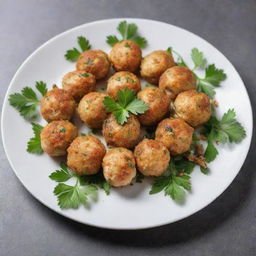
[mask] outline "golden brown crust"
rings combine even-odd
[[[106,150],[104,146],[99,139],[90,135],[85,136],[80,136],[75,139],[71,144],[67,150],[68,151],[67,162],[68,167],[72,169],[75,172],[80,175],[89,175],[96,174],[100,170],[102,163],[103,158],[106,152]]]
[[[52,156],[59,156],[64,155],[66,154],[66,150],[70,144],[77,136],[78,132],[77,128],[73,124],[68,121],[60,120],[56,121],[53,121],[46,125],[43,129],[40,135],[42,149],[47,153]]]
[[[196,79],[193,73],[189,68],[181,66],[175,66],[166,70],[161,76],[159,82],[159,88],[166,90],[167,94],[173,99],[181,92],[188,90],[196,89]]]
[[[136,160],[136,164],[138,169],[143,175],[148,176],[159,176],[163,174],[166,170],[169,164],[170,159],[170,155],[168,149],[162,143],[155,140],[144,139],[144,140],[137,145],[135,149],[134,154]]]
[[[73,97],[77,102],[86,94],[94,90],[95,89],[96,81],[95,77],[93,74],[84,72],[85,71],[77,70],[65,74],[62,80],[62,85],[63,89],[73,96]]]
[[[115,148],[108,150],[104,158],[103,159],[103,173],[106,180],[113,186],[117,187],[129,185],[136,174],[135,161],[135,159],[132,152],[126,148],[118,147],[119,148]]]
[[[74,112],[76,105],[76,104],[72,96],[66,91],[65,90],[54,87],[52,90],[48,91],[41,101],[41,113],[44,119],[49,122],[55,120],[69,120],[72,116]]]
[[[126,123],[122,125],[119,125],[116,120],[112,113],[104,122],[103,124],[103,128],[102,132],[105,139],[108,145],[118,147],[132,148],[138,143],[140,135],[140,124],[136,116],[132,115],[130,115]]]
[[[124,40],[124,41],[116,43],[113,47],[109,55],[111,63],[116,71],[127,71],[134,72],[139,68],[141,61],[142,55],[140,47],[134,42],[129,40]]]
[[[91,92],[84,96],[80,102],[78,106],[78,112],[81,119],[89,128],[101,128],[104,120],[106,119],[108,115],[103,102],[106,96],[106,94],[105,93],[97,92]]]
[[[138,116],[139,120],[141,124],[147,126],[152,125],[156,123],[162,119],[168,113],[170,104],[170,99],[169,99],[164,91],[156,87],[152,86],[148,86],[142,90],[137,94],[137,97],[149,105],[149,108],[145,113]]]
[[[141,90],[140,80],[139,80],[137,76],[130,72],[125,71],[121,71],[116,73],[108,79],[107,90],[108,95],[116,100],[118,97],[118,89],[123,90],[126,88],[127,88],[134,91],[136,93]]]
[[[205,159],[204,156],[201,155],[197,157],[192,155],[187,155],[186,157],[189,161],[193,162],[206,169],[207,168],[207,164]]]
[[[171,155],[175,155],[184,153],[189,150],[190,146],[191,146],[193,133],[194,129],[181,119],[172,119],[168,118],[163,120],[158,124],[155,135],[156,136],[155,140],[162,142],[170,151]]]
[[[78,59],[76,65],[77,70],[81,70],[85,72],[91,73],[95,76],[97,80],[100,79],[104,78],[108,75],[110,67],[110,63],[107,55],[104,51],[100,50],[88,50],[81,54]]]
[[[194,127],[201,125],[209,120],[209,119],[211,115],[211,109],[210,100],[208,96],[206,94],[198,92],[194,90],[189,90],[179,94],[176,98],[174,102],[175,111],[177,116],[178,116]]]
[[[141,76],[150,83],[157,84],[161,75],[169,68],[176,65],[175,64],[175,63],[171,53],[168,52],[163,50],[158,50],[152,52],[143,58],[141,64],[140,69]]]

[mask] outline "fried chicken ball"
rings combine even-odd
[[[158,141],[163,143],[170,151],[171,155],[174,155],[181,154],[189,150],[190,146],[191,146],[193,133],[194,129],[181,119],[172,119],[168,118],[161,121],[158,125],[155,134],[155,139]]]
[[[137,97],[143,101],[148,104],[149,108],[145,113],[138,116],[139,120],[141,124],[147,126],[152,125],[156,123],[162,119],[168,112],[169,111],[170,99],[167,97],[166,92],[156,87],[152,86],[148,86],[142,90],[137,94]]]
[[[175,111],[177,116],[181,118],[194,127],[201,125],[209,120],[209,119],[211,115],[211,108],[210,101],[209,97],[205,94],[200,92],[198,92],[195,90],[191,90],[180,93],[177,97],[174,102]]]
[[[73,98],[77,101],[78,101],[86,94],[94,90],[95,89],[96,81],[95,77],[93,74],[87,73],[83,71],[76,70],[68,73],[63,77],[62,81],[62,85],[63,89],[73,96]]]
[[[108,74],[110,69],[110,63],[108,57],[108,56],[104,51],[100,50],[87,50],[79,56],[76,65],[77,70],[81,70],[92,74],[96,77],[97,81],[99,79],[105,78]]]
[[[78,130],[77,129],[73,124],[68,121],[60,120],[56,120],[58,121],[53,121],[47,124],[43,129],[40,135],[41,141],[41,146],[44,152],[45,152],[51,156],[61,156],[66,154],[66,150],[69,146],[72,141],[76,138],[78,134]]]
[[[105,178],[111,185],[115,187],[119,187],[129,185],[136,174],[135,161],[133,154],[131,151],[125,148],[119,147],[120,148],[115,148],[108,150],[104,158],[103,159],[103,173]]]
[[[107,92],[109,96],[115,99],[119,98],[118,97],[118,93],[119,89],[122,90],[123,90],[126,88],[133,90],[136,93],[141,90],[140,80],[137,77],[137,76],[130,72],[121,71],[116,73],[112,76],[109,78],[107,86]]]
[[[76,173],[80,175],[91,175],[95,174],[100,170],[102,163],[103,158],[106,152],[105,148],[99,139],[93,136],[88,135],[86,136],[80,136],[75,139],[68,148],[67,163],[68,167],[72,169]]]
[[[55,120],[69,120],[72,116],[74,112],[76,105],[76,104],[72,96],[66,91],[56,87],[58,86],[54,86],[52,90],[48,91],[45,95],[41,100],[41,113],[44,119],[49,122]]]
[[[196,89],[196,79],[193,73],[189,68],[182,66],[175,66],[166,70],[161,76],[159,82],[159,88],[166,90],[168,97],[169,95],[171,99],[173,99],[181,92],[189,90]]]
[[[106,96],[106,94],[105,93],[97,92],[91,92],[84,96],[80,102],[78,106],[78,112],[81,119],[89,128],[101,128],[104,120],[107,118],[107,113],[104,105],[103,102]]]
[[[158,51],[154,51],[143,58],[141,64],[140,69],[141,76],[150,83],[157,84],[162,73],[166,71],[169,67],[175,66],[175,63],[171,53],[168,52],[163,50],[156,50]]]
[[[116,43],[113,47],[109,55],[111,63],[116,71],[127,71],[134,72],[139,68],[141,61],[142,57],[142,53],[140,48],[135,42],[128,40],[124,40],[124,41]]]
[[[140,135],[140,124],[136,116],[132,115],[130,115],[126,123],[122,125],[118,124],[112,113],[104,122],[103,124],[103,128],[102,132],[105,139],[108,145],[118,147],[133,148],[138,142]]]
[[[136,160],[136,164],[138,169],[143,175],[148,176],[159,176],[164,173],[167,168],[169,164],[170,158],[170,154],[166,146],[160,142],[155,140],[149,139],[145,139],[137,145],[135,149],[134,154]]]

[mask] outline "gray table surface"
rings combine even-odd
[[[115,231],[100,229],[76,223],[58,215],[42,205],[26,191],[14,174],[6,158],[2,145],[0,147],[0,255],[6,256],[69,255],[75,256],[80,255],[193,255],[197,256],[204,255],[211,256],[232,255],[251,256],[256,255],[256,183],[255,168],[256,164],[255,133],[249,154],[239,174],[230,187],[221,196],[205,209],[186,219],[173,224],[148,230],[132,231]],[[13,1],[1,0],[0,5],[0,100],[2,104],[9,82],[17,69],[28,55],[44,42],[57,34],[80,24],[100,19],[119,17],[134,17],[155,19],[167,22],[187,29],[206,39],[218,48],[235,65],[244,81],[250,96],[253,107],[256,106],[256,91],[255,87],[256,59],[256,0],[216,1],[190,0],[186,1],[173,0],[86,0],[77,1],[65,0],[53,1],[33,0],[19,0]]]

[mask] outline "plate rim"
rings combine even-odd
[[[58,34],[46,41],[34,50],[22,63],[14,74],[9,84],[5,94],[2,106],[1,117],[1,132],[3,147],[8,161],[13,171],[18,179],[28,192],[43,205],[52,210],[56,213],[67,218],[82,224],[85,224],[94,227],[107,229],[114,230],[138,230],[154,228],[166,225],[180,221],[187,218],[196,213],[207,207],[221,195],[225,192],[228,187],[230,186],[241,170],[247,158],[252,145],[253,125],[253,111],[251,101],[246,87],[239,73],[235,67],[232,63],[221,51],[208,41],[194,33],[188,30],[178,26],[169,23],[151,19],[136,18],[126,17],[120,18],[114,18],[97,20],[81,24],[77,26],[73,27]],[[196,209],[192,211],[188,214],[181,218],[176,218],[173,222],[167,221],[162,222],[159,224],[147,225],[143,225],[136,227],[127,228],[121,227],[117,227],[109,225],[96,225],[98,224],[84,222],[66,214],[62,210],[53,208],[45,203],[39,198],[35,196],[21,179],[18,173],[15,169],[13,164],[6,149],[6,144],[4,134],[4,127],[3,123],[5,110],[8,104],[8,98],[11,87],[15,79],[22,69],[33,56],[37,54],[37,52],[49,44],[56,39],[64,35],[81,28],[85,26],[89,26],[101,23],[108,22],[117,22],[123,20],[136,22],[136,20],[141,21],[152,22],[167,25],[183,31],[192,35],[207,43],[217,51],[220,55],[226,59],[237,74],[242,83],[244,87],[249,104],[250,108],[250,128],[252,129],[246,131],[248,137],[250,135],[249,141],[250,141],[243,160],[241,165],[237,173],[229,181],[227,186],[217,194],[217,196],[209,201],[206,205]]]

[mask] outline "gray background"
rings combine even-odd
[[[230,187],[216,200],[208,207],[196,214],[180,222],[154,229],[137,231],[115,231],[99,229],[76,223],[56,214],[39,203],[25,190],[12,171],[0,144],[0,255],[6,256],[67,255],[183,255],[205,255],[209,256],[234,255],[248,256],[256,255],[256,183],[255,170],[256,162],[255,135],[253,141],[249,155],[240,173]],[[80,24],[100,19],[119,17],[136,17],[160,20],[185,28],[197,34],[210,42],[226,55],[239,71],[249,92],[254,107],[256,103],[255,79],[256,67],[256,4],[255,0],[218,1],[190,0],[186,1],[156,0],[122,0],[61,1],[23,0],[10,1],[0,0],[0,99],[1,105],[10,80],[15,72],[27,56],[48,39],[68,29]]]

